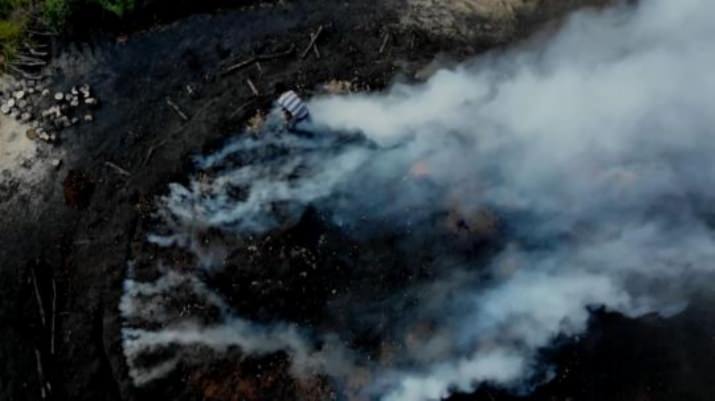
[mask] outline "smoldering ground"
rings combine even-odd
[[[592,308],[606,308],[632,317],[652,312],[672,314],[682,309],[697,286],[711,282],[715,252],[710,208],[715,178],[713,126],[715,45],[710,39],[715,32],[709,20],[715,6],[706,0],[653,0],[574,15],[549,41],[486,56],[451,70],[440,71],[424,85],[397,85],[385,93],[318,98],[310,102],[316,127],[313,137],[299,137],[270,126],[258,136],[240,135],[216,153],[196,160],[199,173],[187,185],[173,184],[157,211],[161,222],[148,240],[161,246],[190,250],[197,256],[195,270],[159,265],[160,281],[139,283],[130,275],[122,303],[125,353],[136,384],[141,385],[166,373],[178,362],[191,363],[190,346],[203,346],[220,353],[235,345],[246,355],[285,351],[293,360],[293,373],[331,376],[336,387],[364,397],[394,401],[436,400],[454,391],[469,391],[485,382],[523,392],[549,368],[538,364],[538,353],[558,336],[574,336],[584,331]],[[309,208],[358,245],[397,237],[392,246],[407,266],[429,254],[429,274],[381,297],[346,306],[338,297],[330,301],[352,316],[348,327],[304,327],[292,322],[271,323],[246,320],[206,283],[230,251],[210,238],[235,237],[244,243],[294,226]],[[376,325],[376,313],[389,316],[376,331],[401,350],[387,362],[351,344],[350,331]],[[177,313],[174,305],[186,298],[203,300],[216,313]],[[496,235],[499,243],[485,257],[478,238]],[[459,247],[453,230],[467,232],[471,246]],[[140,356],[163,352],[164,357],[149,363]],[[348,384],[354,376],[366,377],[355,390]],[[430,328],[415,336],[415,327],[427,322]],[[494,222],[479,230],[486,215]]]

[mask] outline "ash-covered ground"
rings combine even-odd
[[[205,227],[191,234],[208,260],[222,260],[222,269],[195,270],[201,261],[190,247],[161,247],[147,240],[150,234],[169,235],[165,219],[157,215],[171,183],[189,184],[203,178],[209,187],[225,171],[247,162],[238,158],[215,170],[196,168],[195,157],[214,154],[248,125],[256,125],[256,112],[269,113],[278,83],[294,88],[307,97],[345,91],[362,92],[380,91],[396,83],[412,84],[428,79],[440,66],[452,66],[489,50],[501,54],[511,44],[544,27],[553,32],[565,11],[604,1],[531,2],[500,4],[499,18],[454,16],[457,11],[429,12],[430,2],[411,1],[407,3],[326,1],[280,3],[197,15],[118,38],[97,38],[69,45],[54,62],[50,86],[63,91],[86,81],[102,101],[93,122],[65,130],[58,145],[28,143],[15,125],[0,165],[6,172],[1,178],[0,286],[3,298],[0,308],[0,399],[113,400],[173,399],[236,400],[323,400],[366,396],[358,390],[380,381],[372,364],[398,366],[420,358],[406,358],[441,328],[432,314],[414,320],[400,312],[414,310],[430,283],[466,260],[477,266],[507,248],[514,233],[511,220],[492,208],[462,211],[449,188],[440,188],[431,203],[440,206],[426,214],[415,208],[415,221],[364,218],[382,231],[365,236],[359,224],[346,231],[335,219],[344,209],[317,203],[297,210],[290,204],[278,204],[273,211],[281,216],[280,223],[252,235],[227,235],[226,227]],[[595,306],[584,334],[559,336],[533,359],[545,367],[516,391],[488,381],[476,390],[450,396],[459,400],[710,400],[715,392],[710,374],[715,366],[715,314],[706,284],[689,294],[688,307],[674,315],[646,314],[635,319]],[[343,347],[361,353],[357,365],[345,373],[312,367],[311,375],[295,375],[293,340],[255,355],[245,355],[237,341],[220,350],[190,344],[168,345],[127,358],[126,329],[160,330],[164,324],[189,318],[207,325],[237,314],[252,324],[290,323],[310,332],[307,345],[323,351],[334,340],[314,333],[334,332]],[[147,303],[132,317],[119,313],[129,277],[133,284],[152,283],[172,274],[190,275],[188,281],[176,280],[175,296]],[[363,189],[379,193],[376,183],[389,183],[402,190],[423,190],[431,168],[403,161],[409,184],[375,176]],[[339,155],[350,147],[372,154],[377,145],[359,136],[324,146]],[[454,286],[495,279],[492,272],[475,268]],[[156,377],[136,382],[137,367],[159,368]],[[301,55],[320,25],[319,52]],[[271,55],[263,61],[228,73],[231,66],[260,55]],[[651,213],[667,213],[669,204],[680,205],[680,198],[651,205]],[[250,157],[285,158],[279,146]],[[458,10],[480,10],[471,2],[459,2]],[[712,220],[707,208],[696,205],[704,220]],[[436,293],[448,298],[454,293],[449,286]],[[301,168],[289,173],[289,179],[300,180]],[[186,120],[167,103],[167,98],[186,115]],[[152,321],[143,313],[167,315]],[[242,200],[240,186],[229,194]],[[694,193],[692,203],[707,202]]]

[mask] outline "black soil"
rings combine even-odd
[[[62,167],[35,191],[0,195],[0,296],[0,400],[41,400],[41,383],[36,355],[40,356],[45,378],[52,386],[48,398],[56,400],[228,399],[291,399],[304,389],[285,375],[286,360],[279,354],[266,361],[248,361],[237,368],[208,367],[199,374],[175,374],[159,387],[136,391],[129,380],[119,340],[120,323],[117,307],[126,264],[152,222],[149,216],[155,197],[165,191],[168,182],[185,180],[190,169],[189,156],[217,147],[228,135],[240,131],[249,117],[270,105],[276,84],[282,83],[309,94],[320,84],[334,79],[352,81],[360,88],[374,90],[383,88],[395,80],[408,80],[440,52],[455,60],[464,60],[491,45],[437,37],[400,26],[393,8],[377,1],[346,2],[328,0],[222,11],[192,16],[117,40],[105,37],[69,45],[57,61],[53,80],[61,90],[88,81],[103,103],[93,123],[63,132],[61,147],[67,151]],[[651,317],[635,321],[611,314],[595,313],[588,336],[546,352],[544,358],[556,365],[556,379],[539,387],[530,396],[516,396],[485,387],[475,394],[454,396],[455,400],[620,400],[710,401],[715,393],[715,383],[709,378],[715,369],[715,312],[706,294],[681,315],[668,319]],[[236,306],[250,311],[259,319],[282,313],[292,320],[311,322],[325,301],[327,286],[304,288],[296,276],[293,284],[272,289],[271,298],[306,298],[304,309],[277,308],[269,311],[256,309],[261,296],[231,300]],[[224,75],[225,68],[252,56],[285,51],[295,45],[294,54],[261,63],[262,70],[252,67]],[[319,42],[322,58],[298,57],[319,25],[326,27]],[[49,337],[54,286],[57,306],[54,351]],[[292,240],[289,232],[281,238],[310,249],[315,247],[309,235]],[[350,276],[336,280],[324,278],[341,292],[351,285]],[[257,374],[273,376],[271,385],[244,382]],[[186,122],[165,103],[168,96],[190,117]],[[327,231],[316,216],[306,216],[301,224]],[[44,326],[37,307],[35,281],[46,313]],[[388,30],[393,38],[382,54],[378,51]],[[131,173],[127,177],[106,166],[109,161]],[[327,251],[321,264],[340,266]],[[256,97],[245,81],[250,78],[260,93]],[[333,394],[313,394],[314,399],[331,399]],[[523,31],[532,31],[535,21],[527,20]],[[314,382],[311,392],[324,387]],[[246,386],[262,391],[240,391]],[[300,259],[283,261],[300,265]],[[376,247],[371,252],[388,252]],[[191,388],[204,389],[200,395]]]

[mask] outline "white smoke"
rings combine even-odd
[[[238,235],[264,233],[295,221],[308,204],[325,211],[340,225],[368,234],[377,225],[398,226],[444,206],[447,194],[465,210],[493,210],[507,223],[511,244],[482,269],[491,272],[492,280],[453,286],[451,282],[477,269],[467,265],[420,289],[424,303],[405,312],[408,316],[429,315],[441,324],[421,345],[433,347],[429,358],[406,354],[393,366],[369,365],[375,379],[362,391],[385,401],[419,401],[443,398],[455,390],[470,391],[484,383],[513,388],[526,384],[543,367],[535,366],[537,353],[559,335],[577,335],[586,329],[591,308],[604,307],[633,317],[654,311],[669,315],[683,308],[694,277],[712,277],[715,252],[709,205],[715,196],[715,136],[715,80],[714,3],[706,0],[645,0],[636,5],[579,13],[571,17],[560,32],[548,41],[481,58],[455,69],[441,71],[423,85],[399,85],[385,93],[315,99],[310,106],[317,124],[329,132],[357,131],[381,146],[342,143],[338,134],[300,140],[285,133],[254,139],[239,138],[223,150],[200,160],[201,169],[218,169],[208,182],[197,177],[189,186],[173,185],[161,213],[167,232],[151,237],[155,243],[195,248],[194,231],[215,228]],[[131,340],[126,345],[135,355],[162,344],[237,344],[248,354],[284,349],[327,375],[332,369],[324,361],[336,361],[351,351],[317,352],[300,333],[284,326],[263,327],[247,322],[237,329],[235,316],[230,313],[210,327],[167,327],[151,333],[127,327]],[[416,164],[434,186],[421,186],[407,175]],[[441,286],[454,290],[448,300],[435,296]],[[350,360],[339,371],[348,373],[355,362]],[[231,195],[235,187],[243,188],[241,197]]]

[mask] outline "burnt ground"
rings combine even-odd
[[[396,79],[409,80],[439,52],[457,61],[504,42],[441,37],[399,25],[395,10],[378,1],[345,2],[328,0],[197,15],[129,36],[125,42],[104,37],[70,45],[58,59],[53,73],[56,87],[65,89],[79,82],[89,82],[103,102],[94,122],[65,132],[60,147],[66,151],[61,169],[51,172],[41,186],[2,197],[0,246],[0,400],[33,400],[41,398],[40,373],[51,385],[50,398],[59,400],[204,399],[234,399],[243,380],[261,369],[249,363],[227,376],[218,366],[200,376],[174,376],[162,387],[139,392],[131,387],[119,340],[120,323],[117,309],[126,263],[142,234],[152,222],[148,216],[155,196],[165,191],[167,182],[184,180],[190,168],[189,156],[215,147],[227,136],[240,130],[257,109],[267,109],[274,95],[273,85],[283,82],[308,94],[322,83],[335,79],[351,81],[364,90],[381,89]],[[704,294],[686,312],[670,319],[650,317],[636,321],[605,313],[596,313],[588,336],[577,341],[569,340],[543,356],[557,365],[556,379],[538,388],[532,395],[521,397],[483,388],[478,394],[454,396],[454,400],[711,400],[715,385],[709,378],[715,366],[715,311],[711,307],[712,294]],[[296,44],[294,54],[261,63],[262,72],[253,67],[223,75],[224,68],[254,55],[281,52]],[[252,399],[280,399],[297,389],[277,373],[275,383]],[[319,42],[322,58],[297,56],[308,43],[308,35],[321,24],[327,27]],[[58,292],[54,352],[50,344],[53,281]],[[45,312],[45,327],[38,310],[33,282],[34,271]],[[168,96],[190,116],[184,121],[165,103]],[[278,355],[269,365],[278,373],[286,363]],[[537,21],[526,19],[518,36],[533,29]],[[129,171],[127,177],[106,166],[107,160]],[[392,39],[381,55],[379,49],[388,30]],[[186,382],[205,390],[201,396],[188,391]],[[245,79],[254,81],[260,94],[254,97]],[[36,355],[40,355],[43,370],[39,373]]]

